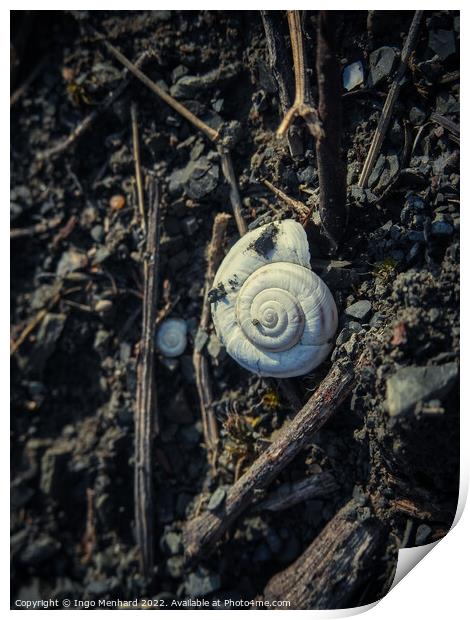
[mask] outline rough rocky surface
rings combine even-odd
[[[351,598],[351,605],[370,602],[385,593],[395,568],[397,541],[410,547],[442,538],[452,523],[458,492],[459,228],[459,144],[456,135],[430,118],[434,111],[459,124],[459,28],[457,12],[427,11],[382,150],[367,189],[356,186],[411,19],[412,12],[351,11],[340,16],[340,59],[344,67],[361,60],[366,80],[343,97],[343,156],[348,168],[349,225],[336,255],[324,254],[315,223],[307,224],[314,269],[329,285],[339,309],[340,325],[331,357],[312,373],[283,385],[248,374],[227,357],[212,334],[198,334],[208,245],[215,213],[230,210],[229,193],[214,146],[136,80],[104,111],[99,104],[122,83],[123,70],[96,38],[86,33],[70,13],[42,11],[32,16],[12,12],[12,88],[20,87],[44,57],[37,74],[12,107],[11,160],[12,293],[11,445],[12,465],[11,518],[12,599],[69,598],[91,601],[145,597],[181,601],[189,597],[253,599],[274,576],[295,561],[352,496],[361,507],[361,517],[379,519],[391,534],[379,563],[367,567],[374,578]],[[274,136],[281,117],[277,84],[271,73],[263,26],[258,12],[174,11],[82,11],[78,17],[91,24],[134,62],[145,49],[153,52],[141,69],[213,127],[226,126],[233,134],[232,156],[243,202],[243,215],[250,228],[298,214],[262,184],[264,178],[317,214],[318,173],[313,139],[299,122],[300,155],[292,158],[285,143]],[[337,490],[281,511],[249,511],[242,515],[209,560],[188,567],[184,561],[181,534],[185,521],[204,510],[223,511],[226,489],[244,472],[314,391],[335,359],[353,360],[366,348],[371,361],[353,395],[269,488],[268,493],[326,471],[336,480]],[[158,311],[187,322],[189,343],[183,356],[169,360],[157,355],[156,380],[160,429],[154,443],[155,531],[155,578],[146,581],[139,572],[133,507],[134,415],[141,319],[143,236],[137,210],[130,113],[131,101],[137,102],[143,178],[159,178],[162,201]],[[215,476],[207,465],[191,352],[194,345],[208,357],[221,443]],[[98,118],[66,151],[41,158],[95,110]],[[314,58],[316,14],[308,11],[304,20],[308,58]],[[227,250],[238,237],[233,220],[228,228]],[[281,14],[282,33],[288,46],[287,22]],[[317,97],[312,66],[312,97]]]

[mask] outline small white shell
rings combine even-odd
[[[171,318],[163,321],[157,332],[156,341],[157,347],[165,357],[179,357],[184,351],[187,344],[187,327],[186,323],[183,319]]]
[[[262,376],[289,377],[305,374],[320,364],[332,350],[332,341],[337,328],[337,310],[333,297],[325,284],[310,268],[310,256],[306,234],[302,226],[294,220],[285,220],[266,225],[248,233],[235,244],[224,259],[215,277],[213,288],[210,294],[212,314],[217,334],[226,347],[227,352],[243,367]]]

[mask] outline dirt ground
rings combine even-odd
[[[253,508],[243,513],[211,556],[197,564],[185,563],[182,533],[185,522],[217,501],[296,414],[296,407],[277,381],[249,374],[227,356],[213,331],[202,348],[209,361],[221,442],[215,475],[208,470],[192,358],[201,312],[207,250],[215,213],[231,213],[229,193],[214,146],[134,77],[109,108],[101,104],[125,80],[125,71],[88,27],[93,26],[133,62],[149,50],[141,70],[214,128],[229,122],[236,139],[232,155],[243,204],[243,215],[249,227],[300,215],[263,185],[263,179],[314,210],[318,176],[314,141],[300,120],[295,122],[302,152],[294,157],[275,133],[281,117],[277,84],[270,67],[263,24],[259,12],[163,11],[17,12],[12,13],[12,92],[24,86],[11,107],[11,344],[11,519],[12,599],[68,598],[91,601],[147,597],[168,600],[196,597],[250,600],[261,594],[271,577],[294,562],[327,525],[338,510],[353,497],[362,519],[376,518],[387,525],[387,541],[347,600],[348,607],[370,602],[385,594],[393,578],[398,547],[425,544],[444,536],[452,522],[458,494],[459,228],[459,13],[426,11],[383,147],[366,189],[357,184],[414,13],[345,11],[339,17],[340,60],[343,66],[343,159],[347,166],[349,224],[338,252],[329,256],[316,241],[319,232],[313,221],[307,225],[315,271],[327,282],[341,315],[337,341],[330,358],[310,374],[288,381],[297,399],[304,404],[335,360],[355,358],[367,349],[372,360],[351,396],[268,490],[327,471],[336,484],[326,492],[280,512]],[[185,319],[189,345],[180,357],[168,359],[158,351],[155,376],[160,430],[154,441],[155,572],[149,580],[140,575],[134,523],[134,418],[138,345],[141,338],[144,237],[138,215],[130,114],[131,102],[136,102],[144,177],[160,181],[162,217],[159,275],[159,316]],[[315,11],[303,15],[307,59],[315,102]],[[97,113],[89,128],[64,148],[52,152],[92,111]],[[347,67],[361,60],[364,78],[356,88],[347,91]],[[239,237],[233,219],[228,227],[227,250]],[[288,42],[287,19],[280,13],[277,20]]]

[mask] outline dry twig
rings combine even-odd
[[[137,192],[137,200],[142,229],[146,233],[146,228],[144,204],[144,197],[142,177],[141,166],[138,119],[137,104],[132,101],[131,108],[132,142],[133,146],[133,154]]]
[[[294,67],[295,83],[295,96],[293,105],[286,113],[277,131],[278,136],[283,137],[296,117],[301,116],[305,122],[311,134],[316,138],[320,137],[323,131],[318,119],[317,113],[311,102],[308,86],[308,80],[306,70],[304,47],[302,29],[299,11],[287,11],[288,20],[292,49]]]
[[[264,178],[263,183],[271,192],[285,203],[295,211],[302,217],[303,217],[309,213],[309,208],[300,201],[293,198],[289,196],[284,192],[276,187],[269,181]]]
[[[137,374],[137,387],[135,421],[135,451],[134,492],[136,536],[140,554],[140,563],[143,574],[150,577],[153,567],[153,500],[152,477],[152,447],[154,432],[158,432],[158,421],[156,409],[156,395],[154,379],[154,353],[155,341],[154,334],[157,309],[159,231],[159,193],[157,183],[154,181],[152,194],[149,201],[146,250],[144,264],[144,289],[142,329]]]
[[[332,250],[336,250],[338,244],[345,232],[347,221],[346,190],[346,168],[341,156],[342,112],[340,68],[336,52],[336,11],[320,11],[317,20],[317,44],[316,65],[318,89],[318,115],[323,128],[322,134],[317,137],[316,144],[320,194],[319,211],[322,228],[328,239]]]
[[[416,44],[423,11],[416,11],[413,18],[404,47],[402,51],[400,65],[391,86],[385,102],[379,122],[377,127],[366,159],[360,177],[358,184],[359,187],[365,187],[379,155],[392,116],[393,108],[398,97],[400,91],[402,79],[405,73],[410,55]]]
[[[208,461],[211,467],[214,468],[217,454],[218,438],[218,431],[213,406],[213,394],[210,379],[208,359],[195,346],[193,354],[193,364],[195,369],[196,381],[199,396],[204,436],[207,452]],[[212,286],[216,271],[222,258],[224,237],[230,217],[228,214],[222,213],[215,216],[211,240],[208,253],[208,264],[205,278],[204,297],[199,328],[199,332],[207,333],[210,320],[210,303],[208,293]]]
[[[216,513],[206,513],[194,519],[186,525],[184,537],[187,559],[194,559],[205,553],[213,552],[217,543],[239,515],[252,503],[257,490],[267,487],[307,444],[315,432],[319,430],[323,425],[340,406],[351,392],[355,384],[358,371],[367,363],[364,354],[355,365],[335,363],[316,391],[283,432],[260,456],[228,492],[224,506]]]

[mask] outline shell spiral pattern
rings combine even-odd
[[[310,257],[306,234],[302,226],[293,220],[285,220],[263,226],[247,234],[235,244],[223,261],[216,275],[210,295],[212,314],[218,336],[224,344],[229,355],[245,368],[260,375],[283,378],[305,374],[320,364],[332,350],[332,341],[337,328],[337,309],[333,298],[325,283],[310,269]]]

